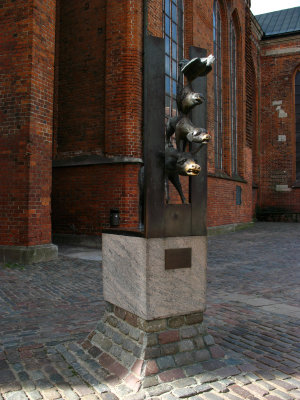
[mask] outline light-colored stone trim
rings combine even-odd
[[[0,262],[7,263],[29,264],[46,261],[52,260],[57,258],[58,254],[58,249],[56,245],[50,243],[50,244],[30,246],[0,246]]]

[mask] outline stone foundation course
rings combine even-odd
[[[97,326],[82,343],[82,348],[94,358],[107,373],[108,380],[115,379],[122,381],[130,388],[135,391],[144,388],[188,377],[191,370],[196,372],[197,364],[220,358],[224,356],[222,349],[216,345],[212,336],[208,334],[203,321],[203,313],[198,313],[148,321],[107,302],[105,314]],[[220,368],[224,365],[219,360]]]

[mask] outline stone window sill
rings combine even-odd
[[[299,189],[300,187],[300,181],[296,181],[292,186],[292,189]]]
[[[237,175],[231,176],[230,176],[223,172],[216,172],[214,173],[208,173],[208,176],[214,178],[223,179],[237,182],[246,183],[248,182],[241,177]]]

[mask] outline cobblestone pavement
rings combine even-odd
[[[209,238],[207,311],[205,319],[211,334],[226,353],[222,360],[215,359],[186,369],[186,377],[151,387],[136,395],[131,394],[123,385],[104,385],[101,380],[103,371],[95,361],[77,345],[95,326],[100,318],[104,307],[101,288],[101,266],[99,261],[82,260],[61,256],[57,262],[40,263],[33,266],[0,265],[0,400],[50,399],[82,400],[151,399],[173,400],[178,399],[230,400],[247,399],[285,400],[300,399],[300,312],[299,308],[300,292],[299,286],[300,256],[300,224],[278,223],[258,223],[252,228]]]

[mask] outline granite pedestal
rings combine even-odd
[[[205,308],[206,276],[206,236],[153,238],[136,237],[104,233],[103,238],[103,274],[104,296],[106,303],[106,312],[96,328],[82,344],[83,348],[96,359],[106,372],[108,383],[112,380],[121,381],[134,390],[189,376],[190,368],[201,369],[201,363],[220,356],[222,352],[215,344],[213,338],[209,335],[203,322],[203,312]],[[190,255],[190,265],[183,257],[182,262],[171,257],[171,262],[166,260],[166,254],[175,250]]]
[[[195,312],[203,312],[205,308],[206,274],[206,236],[201,236],[154,238],[132,237],[123,235],[103,234],[103,287],[105,300],[129,311],[146,320],[150,320]],[[181,268],[180,264],[174,269],[165,269],[165,250],[191,249],[191,268]]]

